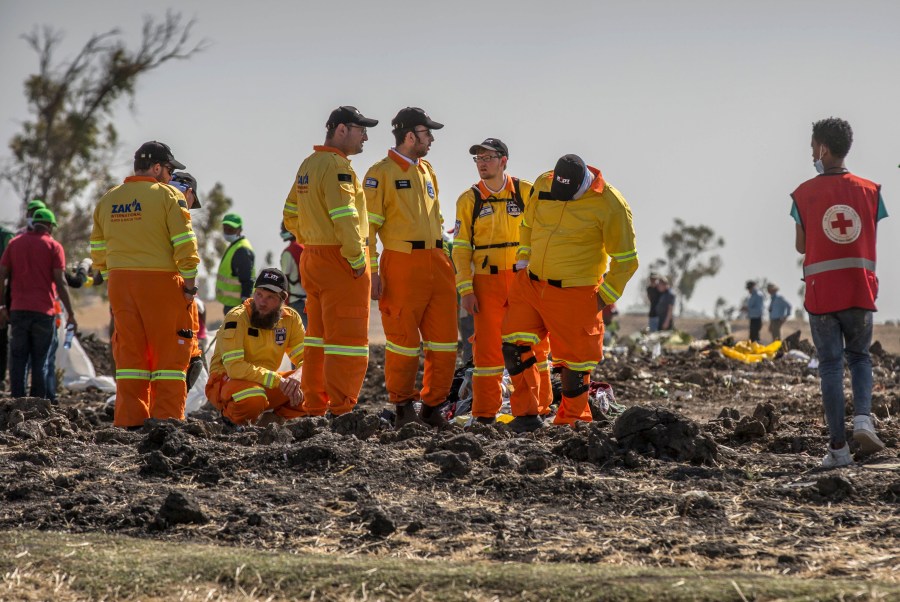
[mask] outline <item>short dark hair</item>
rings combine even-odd
[[[398,129],[391,130],[395,138],[395,146],[400,146],[405,140],[407,133],[414,133],[414,128],[404,128]]]
[[[815,141],[828,147],[832,155],[838,158],[845,158],[851,147],[853,139],[853,133],[850,125],[846,120],[832,117],[813,123],[813,137]]]

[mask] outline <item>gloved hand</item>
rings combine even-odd
[[[91,258],[83,258],[79,263],[77,267],[77,273],[87,275],[85,274],[89,274],[92,268],[93,262]]]
[[[515,266],[517,271],[519,271],[523,270],[527,268],[529,264],[529,260],[527,259],[521,259],[516,262]]]

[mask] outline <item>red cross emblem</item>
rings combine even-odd
[[[847,219],[843,212],[836,214],[837,219],[831,222],[831,227],[834,229],[839,229],[841,234],[841,235],[845,235],[847,231],[854,223],[852,219]]]
[[[854,208],[848,205],[841,204],[832,206],[825,211],[821,222],[824,233],[828,239],[835,243],[842,244],[848,244],[857,240],[860,235],[862,222],[859,215]]]

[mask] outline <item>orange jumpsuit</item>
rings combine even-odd
[[[501,384],[504,368],[501,334],[501,325],[507,310],[510,287],[513,281],[522,217],[532,189],[532,183],[507,176],[503,190],[494,194],[480,181],[461,195],[457,202],[452,258],[456,269],[456,285],[461,298],[474,293],[479,309],[474,315],[475,334],[473,340],[473,354],[474,358],[472,415],[476,417],[496,417],[503,401]],[[538,413],[547,414],[553,398],[547,356],[549,346],[546,336],[534,349],[540,376]],[[476,196],[481,198],[480,211],[475,215]]]
[[[310,415],[324,415],[328,409],[334,416],[349,412],[357,402],[368,365],[368,328],[371,282],[366,253],[368,226],[365,194],[348,158],[338,149],[316,145],[313,153],[302,162],[284,206],[283,215],[285,226],[305,248],[300,260],[300,275],[307,294],[306,307],[309,331],[306,341],[306,357],[302,385],[304,396],[303,408]],[[360,277],[355,277],[352,270],[366,268]]]
[[[185,373],[189,363],[193,344],[192,302],[185,299],[182,290],[184,279],[196,277],[199,260],[196,241],[185,200],[181,192],[150,177],[132,176],[102,196],[95,209],[90,244],[94,265],[108,282],[108,291],[115,328],[112,340],[116,369],[116,402],[114,424],[121,427],[140,426],[147,417],[183,419],[186,396]]]
[[[425,404],[434,407],[444,402],[449,392],[455,367],[458,336],[456,319],[457,305],[453,267],[443,250],[442,229],[437,181],[431,164],[421,159],[414,163],[391,149],[386,157],[371,167],[364,180],[370,229],[369,252],[373,273],[380,271],[382,282],[382,294],[379,304],[386,338],[385,381],[391,403],[400,404],[419,399]],[[420,340],[425,353],[422,391],[417,390],[415,385],[418,369]],[[380,237],[384,250],[380,258],[376,248],[376,232]]]
[[[304,348],[304,332],[300,316],[295,310],[285,305],[279,320],[273,329],[253,328],[250,322],[252,300],[248,299],[227,314],[217,337],[216,345],[210,368],[210,377],[206,389],[207,399],[235,424],[246,424],[255,420],[263,412],[268,409],[285,418],[290,419],[307,415],[300,407],[292,408],[287,397],[279,388],[282,377],[292,374],[294,370],[276,372],[286,354],[294,365],[300,366],[303,362]]]
[[[517,416],[536,415],[539,411],[540,381],[533,347],[549,333],[553,365],[562,367],[563,397],[554,424],[571,424],[578,420],[591,421],[588,388],[590,373],[603,356],[603,324],[597,296],[606,304],[616,302],[638,266],[634,232],[630,208],[619,192],[605,182],[597,169],[589,167],[595,178],[588,190],[577,200],[563,201],[553,200],[549,195],[553,175],[551,171],[538,178],[521,227],[518,257],[529,261],[528,268],[517,273],[509,296],[509,310],[502,325],[504,358],[515,388],[511,395],[512,413]]]

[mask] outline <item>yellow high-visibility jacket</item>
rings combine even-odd
[[[567,201],[552,200],[549,193],[553,176],[552,172],[543,173],[535,182],[531,201],[527,206],[520,232],[519,259],[529,259],[528,269],[535,277],[563,286],[599,285],[599,293],[607,304],[618,301],[626,284],[637,270],[638,260],[631,210],[619,191],[606,183],[598,169],[589,167],[596,178],[593,183],[580,199]]]
[[[337,149],[325,146],[314,146],[314,152],[304,160],[299,168],[293,185],[284,204],[283,217],[286,229],[294,235],[300,244],[311,245],[340,245],[342,255],[355,270],[365,265],[365,247],[369,229],[365,195],[347,156]]]
[[[111,189],[100,200],[94,210],[90,247],[94,268],[106,276],[111,269],[150,270],[178,272],[185,278],[196,278],[199,261],[196,237],[192,229],[190,216],[183,194],[175,188],[147,176],[132,176],[125,178],[124,183]]]
[[[379,161],[368,170],[364,180],[364,189],[368,208],[370,260],[373,272],[378,272],[378,254],[376,250],[376,232],[380,237],[384,249],[410,253],[414,248],[434,249],[442,246],[442,220],[438,195],[438,183],[432,166],[422,158],[414,165],[391,148],[387,157]]]
[[[263,329],[253,328],[250,322],[252,300],[248,299],[230,311],[225,317],[217,336],[215,351],[210,366],[210,374],[225,373],[231,379],[255,382],[266,388],[272,388],[280,384],[282,378],[276,373],[282,362],[283,355],[287,354],[291,362],[298,366],[302,364],[305,332],[299,314],[291,307],[284,304],[281,317],[273,329]]]
[[[490,193],[482,180],[462,194],[457,200],[452,257],[457,273],[456,278],[457,290],[461,296],[473,293],[473,274],[488,274],[513,269],[520,241],[519,234],[524,212],[516,201],[514,178],[507,176],[503,190],[496,194]],[[518,180],[519,200],[524,208],[528,204],[533,184],[525,180]],[[481,208],[473,223],[473,215],[476,199],[475,188],[483,200]]]

